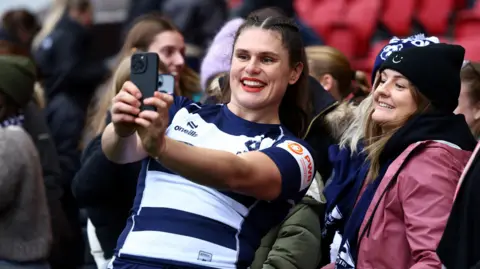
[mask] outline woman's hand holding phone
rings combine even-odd
[[[165,151],[165,133],[169,123],[169,109],[173,102],[173,96],[165,93],[155,92],[153,97],[147,98],[144,101],[144,105],[155,107],[155,110],[145,110],[139,113],[138,117],[134,119],[138,129],[137,130],[145,150],[151,157],[158,157]]]
[[[112,115],[112,120],[115,131],[120,137],[125,137],[130,135],[137,131],[146,152],[155,157],[162,153],[165,145],[165,133],[169,123],[169,115],[168,111],[173,102],[173,97],[167,93],[155,92],[153,97],[143,99],[143,105],[154,107],[156,110],[140,110],[142,94],[136,85],[129,81],[126,81],[119,93],[113,98],[111,111]]]
[[[116,134],[121,137],[126,137],[132,135],[136,130],[137,126],[135,122],[135,118],[137,117],[140,112],[140,108],[141,104],[140,100],[142,96],[141,92],[132,82],[128,81],[123,84],[122,88],[117,95],[113,98],[112,103],[111,111],[112,121]]]

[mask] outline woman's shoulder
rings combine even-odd
[[[440,179],[444,179],[451,184],[456,184],[471,154],[471,152],[460,149],[458,146],[444,141],[426,141],[410,146],[418,150],[417,152],[410,152],[411,156],[407,161],[405,158],[399,158],[398,162],[406,162],[403,167],[398,177],[407,177],[410,179],[402,182],[406,185],[429,185],[434,184],[439,185]]]
[[[450,163],[459,167],[463,167],[468,161],[472,153],[471,151],[465,150],[461,148],[457,145],[447,141],[439,140],[430,140],[432,141],[419,142],[425,145],[420,149],[420,153],[415,155],[413,158],[418,161],[421,160],[436,159],[437,162],[444,162]]]

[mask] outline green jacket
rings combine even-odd
[[[270,230],[268,234],[262,238],[260,247],[257,249],[254,260],[250,268],[253,269],[317,269],[321,258],[321,226],[320,221],[324,213],[324,202],[325,200],[321,194],[323,190],[323,184],[317,173],[317,176],[306,195],[299,204],[294,207],[282,223]]]

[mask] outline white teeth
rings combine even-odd
[[[175,72],[171,72],[172,77],[173,76],[177,76],[178,74],[178,73],[174,71]]]
[[[264,86],[264,84],[260,82],[256,81],[247,80],[243,80],[243,84],[247,86],[258,87]]]
[[[394,107],[389,105],[385,103],[381,103],[383,102],[379,103],[379,106],[382,107],[389,109],[393,109]]]

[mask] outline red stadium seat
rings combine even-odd
[[[351,59],[354,57],[356,50],[356,36],[354,32],[351,28],[344,26],[339,26],[332,29],[327,39],[325,40],[327,45],[335,48],[341,51],[347,58]]]
[[[459,11],[456,19],[455,24],[454,35],[456,39],[462,39],[471,36],[476,36],[480,35],[480,1],[477,1],[475,5],[472,9],[468,10]]]
[[[345,0],[296,0],[294,4],[296,11],[299,17],[307,24],[319,35],[323,38],[327,39],[334,25],[341,23],[344,19],[343,11],[345,6]]]
[[[424,28],[429,35],[443,35],[447,31],[449,19],[451,12],[454,8],[454,0],[418,0],[416,17],[420,23]]]
[[[345,15],[344,14],[345,22],[349,27],[355,31],[356,39],[355,41],[356,45],[355,55],[360,56],[364,56],[368,51],[370,40],[378,24],[380,12],[381,4],[381,0],[348,0],[346,8],[347,8]]]
[[[455,40],[455,43],[460,45],[464,47],[466,51],[465,55],[465,59],[467,59],[471,61],[480,61],[480,37],[478,36],[471,36],[473,37],[468,37],[460,39]]]
[[[413,15],[414,15],[416,0],[383,0],[383,3],[381,21],[392,34],[398,36],[407,36],[410,34]]]

